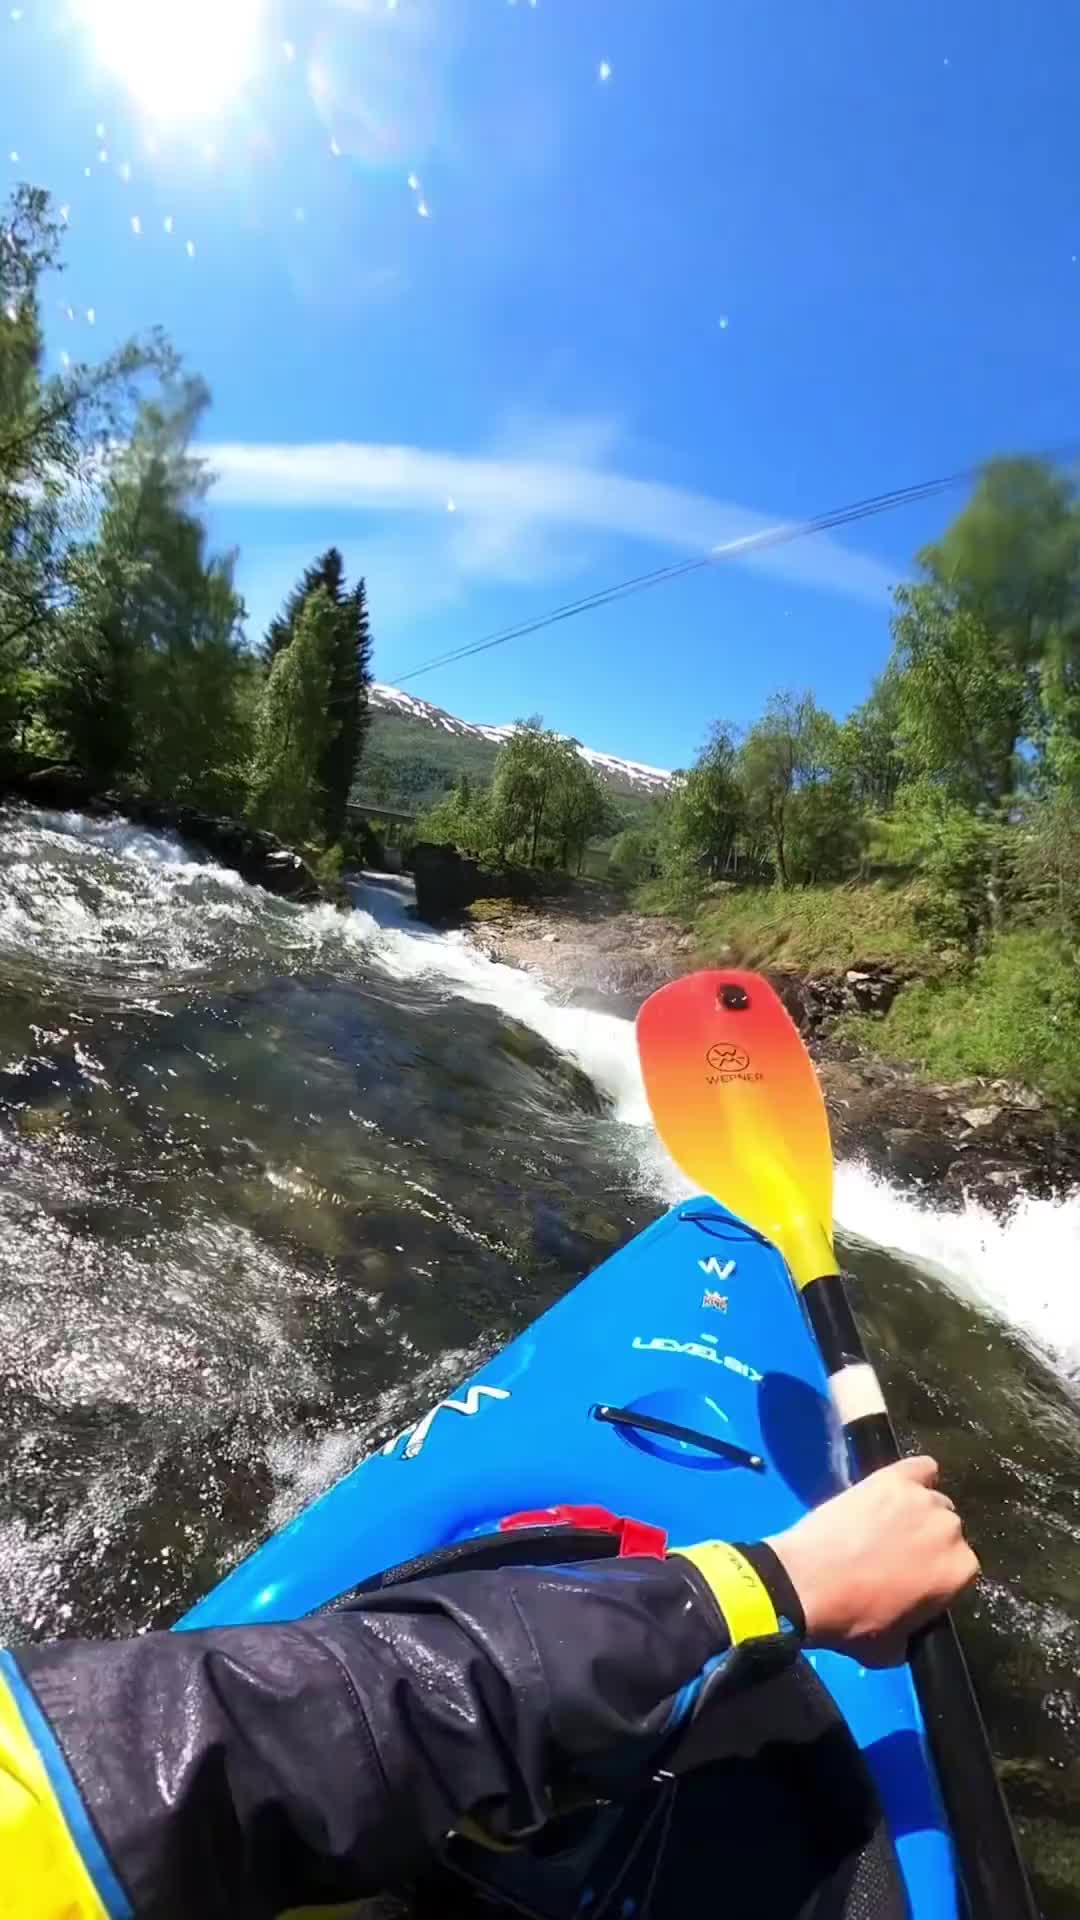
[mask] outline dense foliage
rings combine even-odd
[[[424,816],[418,828],[424,838],[452,843],[476,857],[505,866],[509,862],[579,871],[589,842],[614,830],[614,806],[600,778],[577,751],[577,744],[547,729],[536,716],[519,723],[497,753],[491,786],[475,786],[464,773],[454,790]]]
[[[1072,1098],[1080,1098],[1080,497],[1075,481],[1038,459],[993,461],[944,537],[918,555],[920,578],[895,590],[892,658],[867,701],[841,723],[822,710],[810,693],[778,693],[741,740],[719,725],[645,833],[617,851],[617,870],[633,881],[652,875],[651,899],[690,914],[703,913],[713,935],[765,930],[774,910],[746,903],[746,891],[779,890],[790,902],[780,917],[805,920],[790,890],[873,880],[899,898],[924,948],[922,962],[950,983],[902,994],[880,1036],[943,1071],[1024,1072]],[[844,901],[832,894],[830,912],[843,915]]]
[[[348,590],[341,555],[331,548],[308,570],[258,655],[245,643],[243,602],[234,585],[236,555],[211,552],[201,509],[213,479],[191,446],[210,398],[202,382],[184,374],[176,355],[161,335],[127,343],[101,363],[45,371],[41,321],[42,284],[48,273],[61,270],[62,228],[45,193],[23,185],[0,217],[0,756],[44,756],[80,769],[98,790],[117,789],[238,812],[299,840],[329,847],[340,841],[366,721],[371,645],[364,581]]]

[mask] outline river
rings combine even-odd
[[[603,1007],[561,1004],[538,979],[479,957],[461,936],[421,932],[408,917],[408,883],[371,877],[357,886],[355,911],[296,907],[250,887],[167,836],[69,814],[0,813],[0,1637],[128,1630],[168,1622],[248,1547],[464,1374],[684,1190],[650,1132],[629,1020]],[[1080,1304],[1076,1283],[1080,1198],[1024,1203],[1003,1223],[979,1210],[939,1214],[849,1163],[839,1170],[837,1214],[862,1316],[904,1435],[939,1455],[984,1562],[985,1580],[960,1621],[1047,1917],[1080,1912]]]

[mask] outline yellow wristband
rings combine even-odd
[[[685,1548],[672,1549],[673,1553],[690,1561],[704,1578],[725,1619],[733,1647],[747,1640],[775,1635],[781,1631],[776,1610],[767,1588],[750,1562],[730,1544],[712,1541]]]

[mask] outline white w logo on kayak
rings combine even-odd
[[[511,1398],[509,1390],[480,1383],[467,1388],[463,1399],[447,1398],[435,1404],[415,1426],[407,1428],[396,1435],[381,1448],[383,1456],[391,1455],[404,1438],[407,1443],[400,1458],[413,1459],[418,1455],[424,1445],[436,1416],[443,1411],[452,1411],[461,1415],[474,1416],[480,1411],[484,1396],[497,1401]]]
[[[716,1256],[711,1256],[706,1260],[698,1260],[699,1268],[704,1275],[721,1280],[726,1280],[735,1272],[736,1263],[733,1259],[723,1263]]]

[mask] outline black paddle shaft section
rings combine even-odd
[[[911,1639],[909,1660],[957,1856],[970,1920],[1039,1920],[1007,1805],[994,1768],[990,1745],[963,1652],[951,1618],[947,1613]],[[866,1365],[867,1357],[842,1276],[833,1273],[807,1284],[801,1295],[829,1376],[849,1365]],[[853,1475],[857,1480],[901,1457],[895,1431],[886,1411],[855,1419],[844,1427]]]

